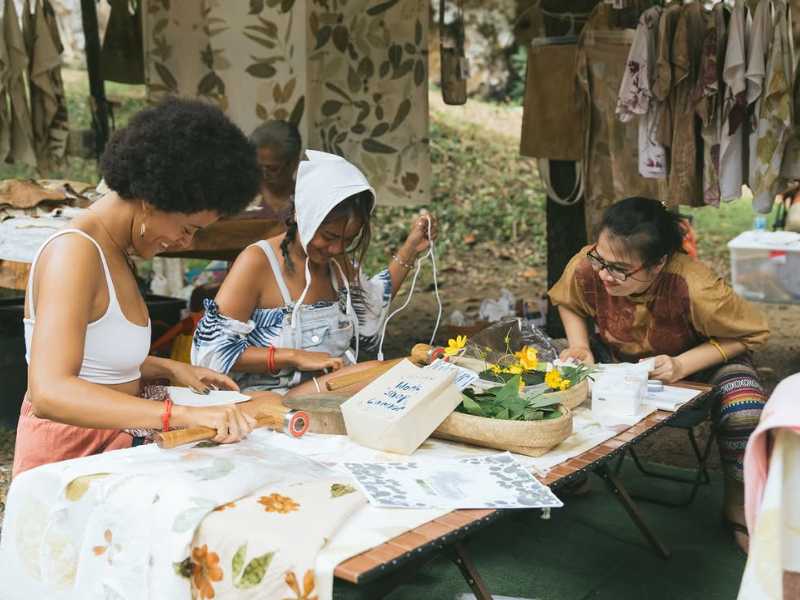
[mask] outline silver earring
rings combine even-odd
[[[146,230],[146,226],[145,222],[142,222],[140,226],[140,238],[144,238]]]

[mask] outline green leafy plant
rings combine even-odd
[[[501,386],[497,386],[482,392],[466,390],[464,398],[457,410],[474,416],[510,420],[524,420],[531,421],[553,419],[562,415],[558,399],[549,398],[542,392],[530,395],[520,392],[522,379],[520,375],[514,375]]]

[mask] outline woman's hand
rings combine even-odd
[[[326,370],[335,371],[343,367],[343,358],[332,357],[329,353],[324,352],[319,352],[300,350],[294,350],[291,360],[294,367],[301,371],[321,371]]]
[[[178,427],[208,427],[216,430],[217,434],[212,440],[218,443],[231,443],[239,441],[244,438],[252,431],[256,424],[256,419],[242,411],[237,404],[229,405],[204,407],[173,406],[173,416],[172,423]]]
[[[232,379],[225,375],[207,368],[194,366],[189,364],[177,361],[170,361],[169,370],[171,383],[176,385],[187,386],[196,392],[205,394],[212,389],[221,389],[238,391],[239,387]]]
[[[589,365],[595,365],[595,360],[591,351],[588,347],[578,346],[570,346],[562,351],[559,357],[563,362],[569,359],[574,359],[582,363]]]
[[[410,230],[406,240],[398,253],[399,257],[408,263],[412,263],[418,255],[427,250],[430,246],[431,242],[436,240],[438,233],[438,225],[435,216],[425,211],[416,216],[412,222]],[[430,238],[429,235],[429,219],[430,221]]]
[[[682,364],[678,358],[673,357],[666,355],[658,355],[653,358],[654,362],[654,366],[649,375],[652,379],[656,379],[668,384],[675,382],[685,377],[684,370]]]

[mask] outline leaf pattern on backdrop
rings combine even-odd
[[[144,17],[146,81],[151,101],[173,94],[207,99],[222,107],[247,134],[268,119],[286,119],[298,125],[306,147],[342,154],[362,169],[376,190],[381,204],[403,204],[427,202],[430,185],[427,88],[428,3],[418,0],[315,0],[303,3],[292,0],[251,0],[237,3],[208,0],[197,3],[178,3],[167,0],[149,0]]]

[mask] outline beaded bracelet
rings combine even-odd
[[[407,269],[410,269],[414,268],[414,264],[411,264],[404,261],[397,255],[395,253],[392,258],[393,260],[402,266]]]

